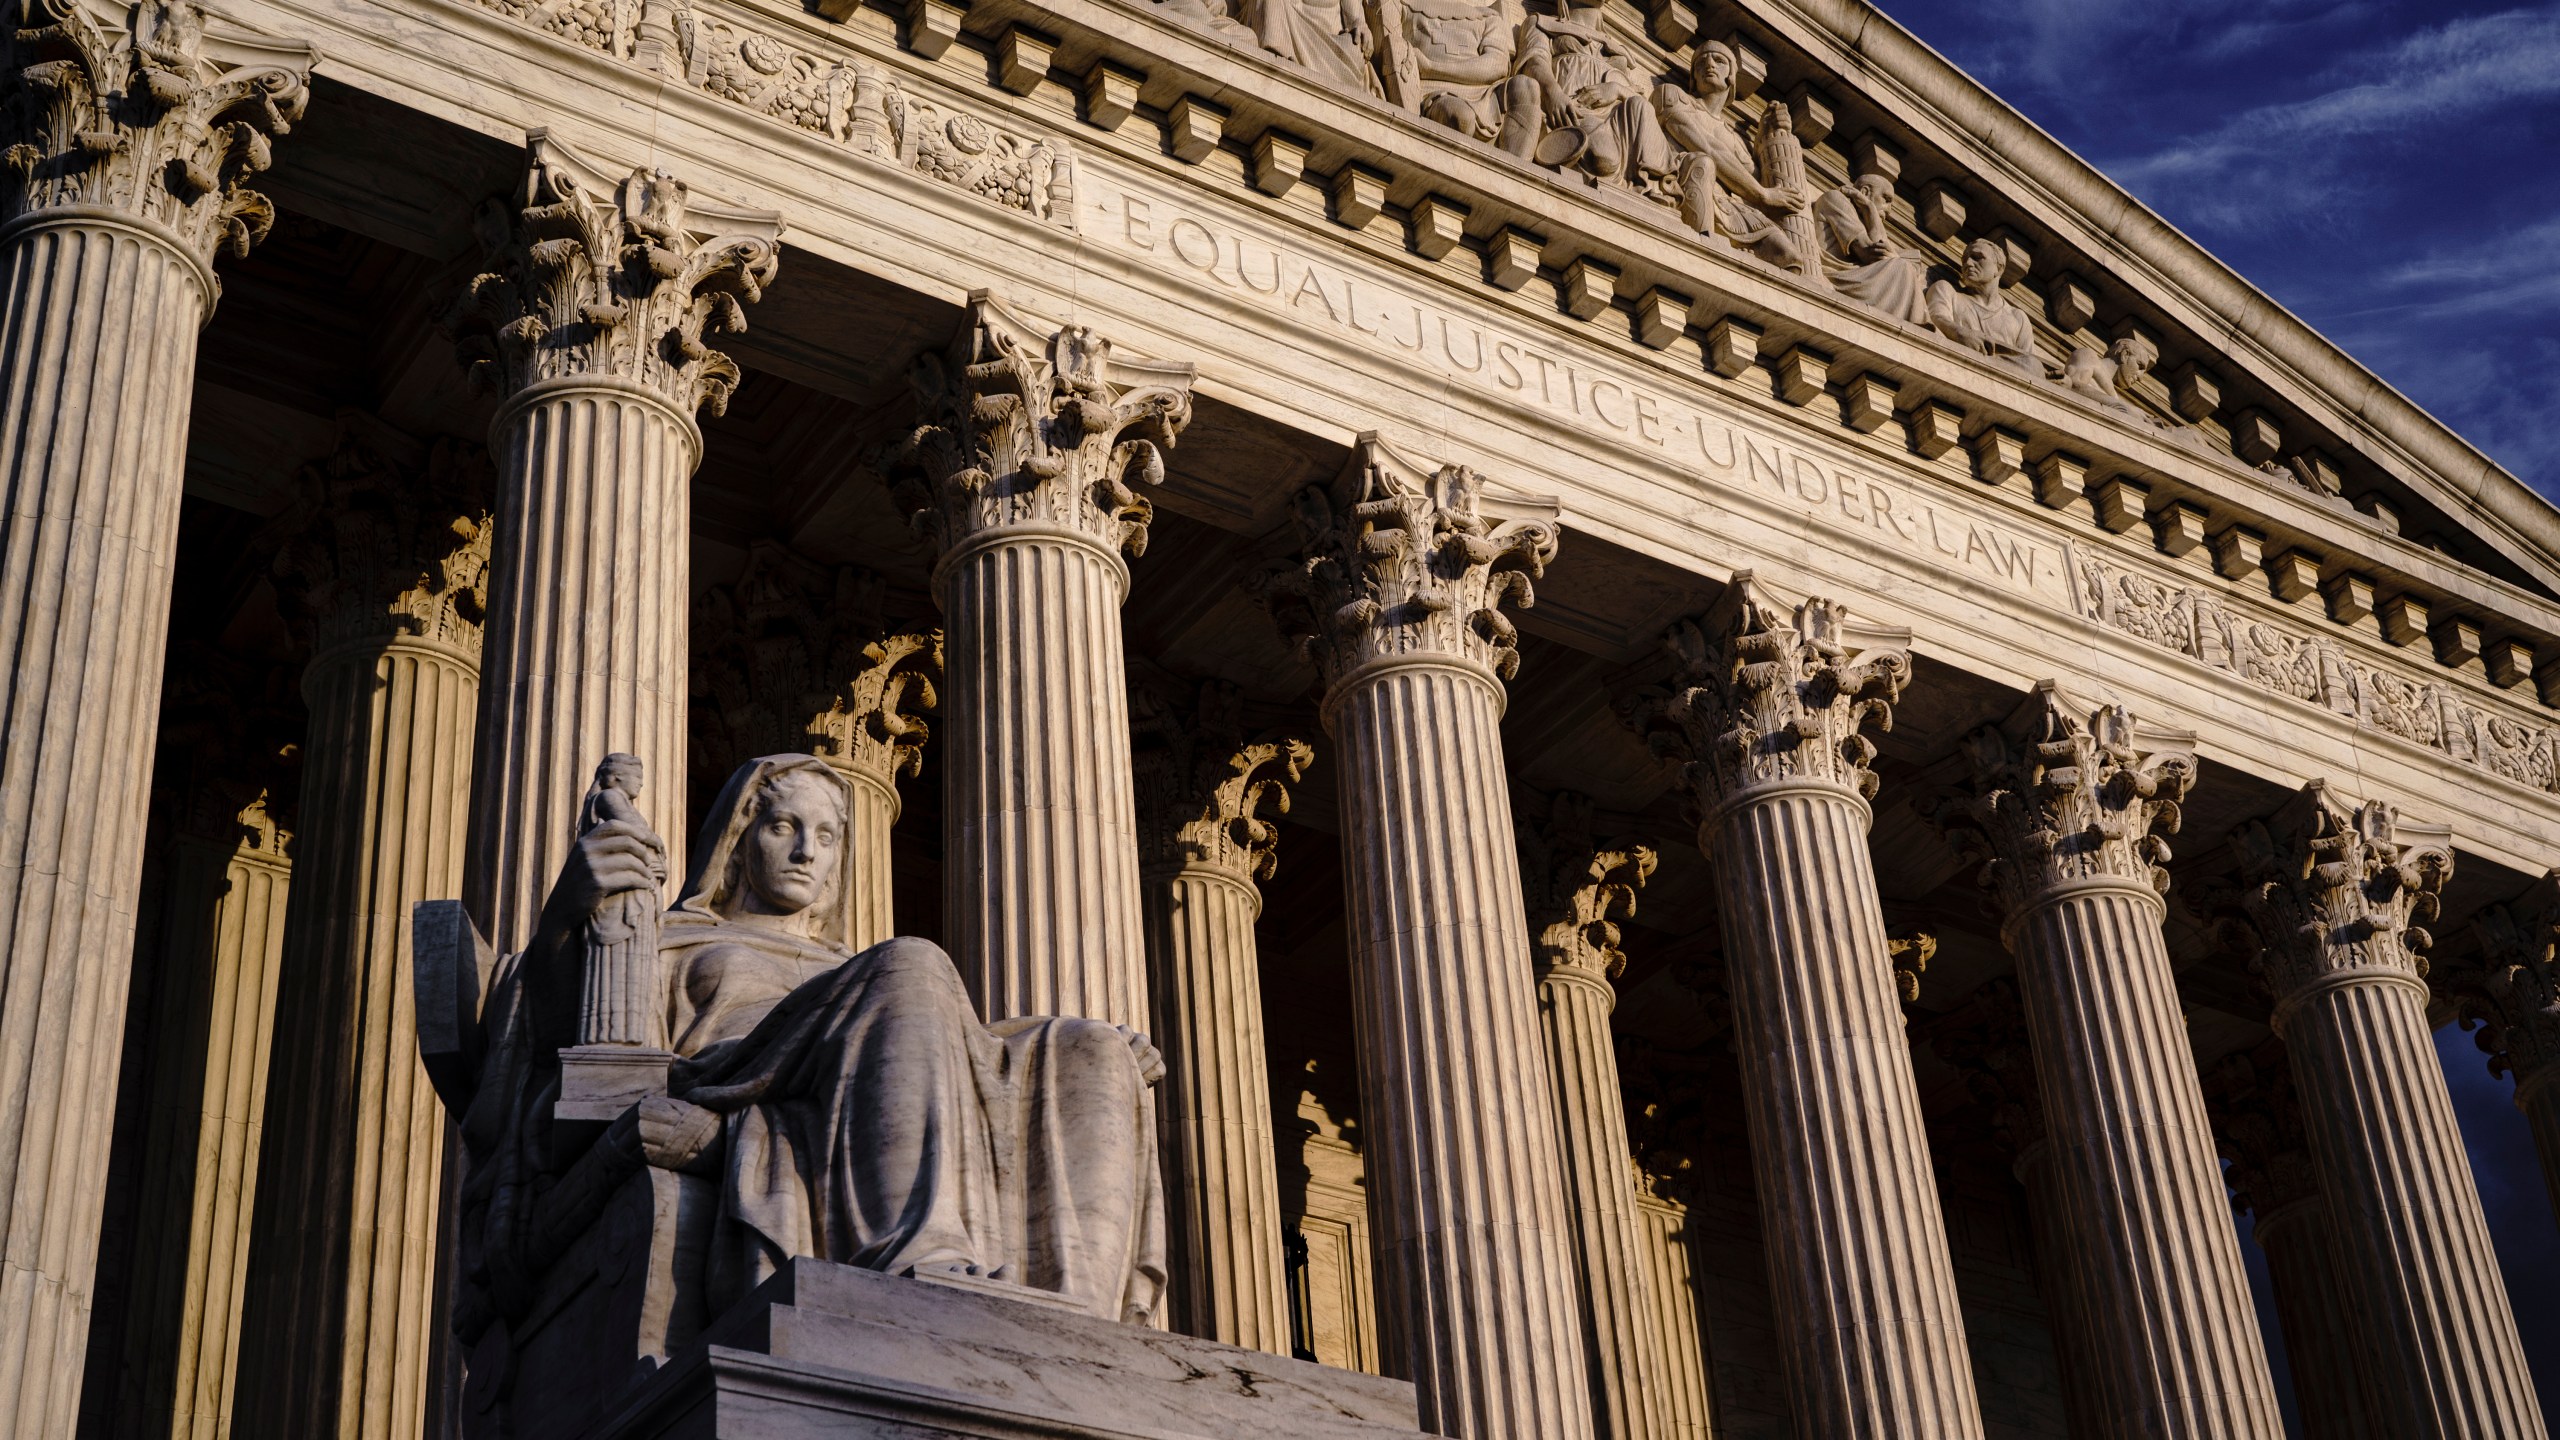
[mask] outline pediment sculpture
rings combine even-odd
[[[981,1021],[949,956],[925,939],[895,938],[854,953],[849,934],[848,779],[812,755],[774,755],[741,766],[711,806],[674,905],[655,905],[667,850],[635,804],[642,778],[632,756],[610,757],[578,814],[579,832],[526,950],[485,966],[487,998],[467,1038],[434,1013],[468,988],[419,907],[421,1047],[449,1105],[459,1101],[469,1162],[462,1198],[463,1290],[454,1325],[471,1352],[472,1383],[593,1355],[599,1325],[625,1347],[603,1364],[661,1358],[797,1256],[997,1291],[1107,1319],[1149,1324],[1165,1284],[1164,1225],[1150,1092],[1163,1064],[1145,1035],[1073,1016]],[[594,1076],[604,1060],[642,1081],[597,1108]],[[540,1399],[517,1388],[516,1433],[541,1433]],[[648,1260],[637,1272],[595,1258],[638,1248]],[[590,1281],[597,1274],[626,1274],[624,1301]]]

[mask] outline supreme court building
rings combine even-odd
[[[2245,1248],[2262,1248],[2303,1436],[2537,1438],[2546,1431],[2433,1043],[2470,1024],[2560,1169],[2560,513],[1861,0],[5,0],[0,85],[0,1437],[1232,1434],[1271,1395],[1326,1394],[1339,1434],[1629,1440],[2283,1436]],[[558,1132],[506,1171],[478,1126],[501,983],[595,806],[634,805],[663,838],[668,899],[731,771],[800,751],[843,781],[849,945],[912,934],[946,949],[984,1021],[1087,1016],[1153,1037],[1162,1300],[1076,1331],[1119,1394],[1218,1393],[1109,1422],[978,1389],[930,1429],[637,1428],[624,1393],[916,1407],[706,1302],[683,1230],[742,1132],[649,1130],[702,1112],[559,1052]],[[992,1281],[916,1304],[1021,1308]],[[609,752],[639,757],[624,793],[589,779]]]

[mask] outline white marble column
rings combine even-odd
[[[2560,869],[2545,874],[2511,903],[2484,907],[2472,922],[2478,957],[2448,978],[2465,1019],[2485,1026],[2478,1038],[2493,1073],[2511,1074],[2515,1083],[2515,1103],[2527,1119],[2556,1218],[2560,1216],[2560,948]]]
[[[1115,357],[1110,342],[1080,327],[1051,330],[977,292],[947,353],[922,357],[911,374],[925,423],[891,461],[894,491],[938,551],[932,585],[946,622],[944,940],[988,1020],[1043,1014],[1080,1015],[1143,1028],[1148,1011],[1120,609],[1129,581],[1124,556],[1142,552],[1152,509],[1135,488],[1161,483],[1162,453],[1189,421],[1192,368]]]
[[[303,754],[301,863],[285,941],[272,1084],[233,1426],[239,1433],[396,1439],[420,1435],[428,1376],[445,1117],[418,1059],[407,918],[416,901],[453,896],[460,886],[489,541],[484,458],[474,447],[442,441],[430,450],[380,426],[351,421],[335,453],[303,470],[295,532],[275,566],[280,608],[310,657],[301,681],[310,716]]]
[[[459,308],[473,378],[502,397],[489,442],[496,470],[495,533],[463,899],[500,954],[523,945],[573,836],[568,823],[600,760],[613,751],[639,756],[645,769],[639,807],[666,842],[671,880],[684,874],[691,477],[702,452],[696,410],[722,410],[741,373],[703,337],[745,329],[744,308],[776,272],[781,219],[697,196],[662,170],[607,171],[535,130],[523,190],[490,212],[504,238]]]
[[[2351,1317],[2352,1298],[2344,1286],[2335,1255],[2335,1233],[2314,1169],[2282,1046],[2270,1041],[2258,1052],[2227,1055],[2206,1079],[2234,1207],[2252,1212],[2254,1240],[2265,1256],[2302,1428],[2301,1440],[2378,1440],[2370,1389],[2377,1377],[2357,1360]]]
[[[0,129],[0,319],[0,527],[0,961],[0,1355],[0,1438],[67,1435],[74,1421],[88,1326],[156,725],[197,336],[220,293],[211,268],[217,252],[242,255],[265,234],[273,210],[242,182],[268,164],[271,140],[301,114],[312,53],[212,26],[184,1],[163,5],[52,4],[0,20],[0,69],[14,95]]]
[[[883,618],[883,578],[861,566],[821,566],[776,541],[753,541],[738,580],[705,588],[691,629],[691,782],[707,800],[738,766],[763,755],[804,751],[818,755],[851,782],[852,804],[845,855],[851,904],[849,940],[858,949],[895,935],[892,831],[902,809],[897,780],[920,771],[942,670],[941,632],[892,625]]]
[[[1969,1440],[1983,1429],[1867,838],[1873,746],[1859,733],[1871,718],[1885,722],[1910,669],[1901,634],[1854,635],[1840,606],[1820,599],[1781,609],[1743,572],[1704,621],[1678,623],[1665,641],[1678,668],[1669,691],[1640,696],[1629,716],[1669,760],[1701,813],[1700,842],[1718,876],[1721,922],[1776,1316],[1797,1432],[1804,1436]]]
[[[1505,603],[1525,605],[1558,537],[1549,519],[1502,520],[1471,470],[1419,468],[1363,436],[1341,480],[1300,496],[1301,557],[1264,580],[1275,614],[1321,673],[1324,721],[1336,744],[1362,1114],[1388,1369],[1415,1382],[1424,1429],[1481,1440],[1580,1440],[1593,1434],[1573,1271],[1573,1249],[1498,727],[1517,653]]]
[[[1278,832],[1267,813],[1283,813],[1313,750],[1296,737],[1246,738],[1235,687],[1211,680],[1195,686],[1170,681],[1133,687],[1134,773],[1154,1036],[1167,1068],[1155,1098],[1165,1177],[1172,1326],[1180,1332],[1285,1356],[1291,1347],[1275,1142],[1254,926],[1262,905],[1257,883],[1276,873]]]
[[[1580,1293],[1582,1327],[1595,1429],[1601,1440],[1648,1440],[1664,1432],[1661,1331],[1636,1188],[1616,1052],[1608,1020],[1616,999],[1613,982],[1625,965],[1616,921],[1633,915],[1639,890],[1658,862],[1651,848],[1629,842],[1599,843],[1592,834],[1590,798],[1566,791],[1552,797],[1543,823],[1519,822],[1518,834],[1549,1080],[1553,1089]]]
[[[1935,810],[1962,850],[1982,862],[1982,879],[2017,967],[2067,1244],[2078,1256],[2100,1396],[2112,1427],[2143,1436],[2281,1438],[2282,1426],[2163,933],[2167,846],[2195,771],[2192,734],[2145,728],[2119,707],[2082,711],[2047,682],[2006,723],[1974,730],[1960,745],[1973,773],[1969,785]]]
[[[2448,830],[2408,824],[2382,801],[2353,805],[2316,780],[2270,818],[2244,826],[2231,837],[2243,881],[2237,904],[2260,947],[2256,969],[2277,1001],[2271,1024],[2290,1051],[2295,1086],[2358,1322],[2360,1359],[2381,1377],[2377,1419],[2385,1435],[2533,1440],[2546,1434],[2430,1031],[2417,952],[2430,947],[2437,891],[2454,863]]]
[[[164,892],[153,1034],[161,1047],[150,1068],[148,1126],[137,1210],[127,1242],[133,1249],[113,1425],[116,1433],[211,1440],[230,1434],[244,1278],[250,1249],[280,952],[291,882],[292,837],[278,826],[263,797],[240,809],[235,794],[210,804],[188,803],[171,843]]]
[[[2069,1435],[2095,1437],[2110,1433],[2100,1379],[2104,1368],[2094,1356],[2083,1272],[2087,1260],[2070,1238],[2066,1204],[2048,1136],[2026,1017],[2015,979],[2003,976],[1979,985],[1963,1006],[1932,1027],[1931,1048],[1959,1072],[1975,1102],[1989,1113],[1994,1139],[2012,1158],[2012,1173],[2024,1191],[2038,1291],[2056,1361]]]

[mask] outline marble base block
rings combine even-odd
[[[811,1259],[797,1259],[711,1328],[704,1344],[686,1347],[612,1418],[589,1434],[596,1440],[800,1440],[804,1437],[1093,1437],[1097,1440],[1171,1440],[1175,1437],[1288,1437],[1292,1440],[1368,1440],[1416,1435],[1414,1389],[1406,1383],[1099,1319],[976,1286],[939,1285]]]

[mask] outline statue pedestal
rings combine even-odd
[[[1412,1386],[1395,1381],[1085,1316],[1000,1293],[1000,1286],[928,1283],[802,1258],[760,1288],[641,1386],[589,1440],[799,1440],[803,1437],[1017,1437],[1041,1435],[1168,1440],[1184,1437],[1287,1436],[1295,1440],[1377,1440],[1418,1435]]]

